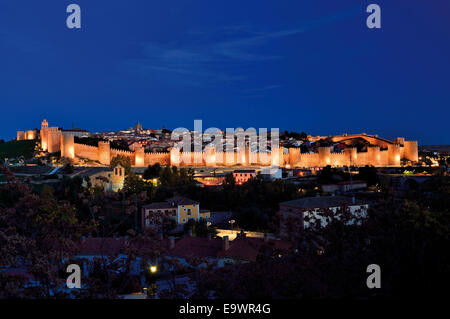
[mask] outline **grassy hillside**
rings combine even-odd
[[[35,147],[36,141],[34,140],[29,140],[17,141],[13,140],[5,143],[0,143],[0,159],[10,158],[14,158],[19,156],[23,156],[26,158],[31,158]]]

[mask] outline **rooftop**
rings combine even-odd
[[[174,208],[180,205],[196,205],[199,203],[185,197],[177,196],[171,198],[164,202],[156,202],[146,205],[143,206],[144,209],[161,209]]]
[[[255,170],[235,170],[232,172],[237,173],[255,173]]]
[[[347,206],[358,205],[365,205],[369,203],[361,200],[355,199],[354,204],[351,197],[339,196],[324,196],[322,197],[311,197],[301,198],[296,200],[286,201],[279,204],[283,206],[287,206],[304,209],[324,208],[333,207]]]

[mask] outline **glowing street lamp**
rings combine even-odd
[[[150,272],[152,273],[156,273],[157,271],[157,266],[156,265],[152,265],[151,267],[150,265]]]
[[[233,229],[233,224],[234,226],[235,220],[233,219],[228,222],[231,224],[231,228]]]

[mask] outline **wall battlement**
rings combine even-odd
[[[174,147],[169,153],[158,152],[154,153],[147,153],[142,147],[132,151],[119,150],[111,147],[109,142],[102,141],[96,146],[75,143],[73,134],[65,134],[57,127],[48,127],[48,123],[45,119],[42,123],[40,133],[42,150],[50,152],[61,152],[61,156],[73,159],[77,157],[98,161],[102,164],[109,165],[113,157],[120,155],[129,157],[133,166],[143,167],[157,163],[164,165],[187,166],[244,166],[249,165],[268,166],[273,165],[292,168],[297,167],[322,167],[327,165],[336,166],[363,166],[367,165],[380,166],[400,166],[401,159],[418,162],[418,141],[405,141],[404,137],[391,141],[380,138],[376,135],[370,135],[364,134],[335,136],[330,139],[334,142],[339,142],[352,137],[356,137],[364,139],[372,144],[367,148],[367,152],[358,152],[356,148],[348,147],[342,152],[333,152],[331,147],[319,147],[317,153],[301,153],[300,148],[289,148],[288,153],[284,153],[283,148],[274,149],[272,153],[268,152],[254,153],[247,148],[236,152],[228,152],[216,151],[215,147],[209,146],[202,152],[181,152]],[[17,140],[33,137],[32,131],[17,131]]]

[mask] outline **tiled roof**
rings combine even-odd
[[[143,206],[144,209],[164,209],[175,208],[177,207],[168,202],[156,202],[146,205]]]
[[[216,257],[222,248],[222,240],[214,238],[215,239],[210,239],[198,237],[193,237],[187,236],[176,242],[174,249],[173,249],[168,252],[172,255],[187,258],[197,258]]]
[[[198,204],[197,202],[192,200],[185,197],[177,196],[176,196],[167,200],[167,202],[171,203],[175,203],[177,205],[193,205]]]
[[[79,245],[79,254],[84,255],[100,255],[102,254],[106,256],[115,255],[121,252],[121,250],[125,247],[126,243],[126,237],[119,237],[117,238],[85,238],[80,240]]]
[[[304,209],[322,208],[333,207],[349,206],[354,205],[364,205],[368,203],[361,200],[355,199],[355,203],[353,205],[351,197],[339,196],[324,196],[322,197],[307,197],[295,200],[280,203],[280,206],[289,206]]]
[[[169,199],[165,202],[156,202],[146,205],[143,206],[144,209],[162,209],[175,208],[179,206],[180,205],[195,205],[199,203],[184,197],[178,196]]]
[[[163,239],[155,244],[155,240],[137,241],[130,240],[124,237],[112,238],[87,238],[81,239],[78,243],[78,255],[105,256],[113,256],[123,252],[128,247],[135,248],[138,254],[159,247],[170,255],[185,258],[227,258],[250,261],[256,261],[257,257],[264,248],[274,251],[286,251],[290,249],[292,245],[288,242],[279,240],[271,240],[265,241],[260,238],[250,238],[243,236],[239,236],[234,240],[229,242],[229,248],[225,251],[223,248],[223,239],[217,238],[204,238],[198,237],[186,236],[176,242],[174,249],[169,249],[170,243],[170,239]]]
[[[291,244],[285,241],[277,240],[268,240],[266,243],[263,239],[257,238],[251,238],[244,236],[240,236],[231,242],[228,250],[221,250],[217,256],[250,261],[256,261],[257,256],[259,255],[261,251],[264,247],[270,250],[288,251],[291,247]]]
[[[285,251],[291,249],[291,244],[287,242],[279,240],[268,240],[266,243],[263,239],[257,238],[250,238],[243,236],[238,237],[234,240],[229,242],[229,247],[227,250],[223,250],[223,239],[211,239],[196,237],[190,237],[188,236],[176,242],[175,248],[168,252],[172,255],[187,258],[203,258],[210,257],[227,258],[251,261],[255,261],[262,248],[265,247],[271,250],[276,250]]]
[[[87,237],[89,238],[80,239],[77,244],[78,246],[78,255],[97,255],[111,256],[123,253],[126,248],[132,248],[136,249],[141,252],[144,252],[145,250],[158,248],[155,245],[165,248],[165,249],[169,247],[169,239],[158,240],[154,239],[152,240],[146,239],[148,240],[141,239],[135,240],[124,237],[119,237],[115,238],[111,237],[105,238],[91,237]]]

